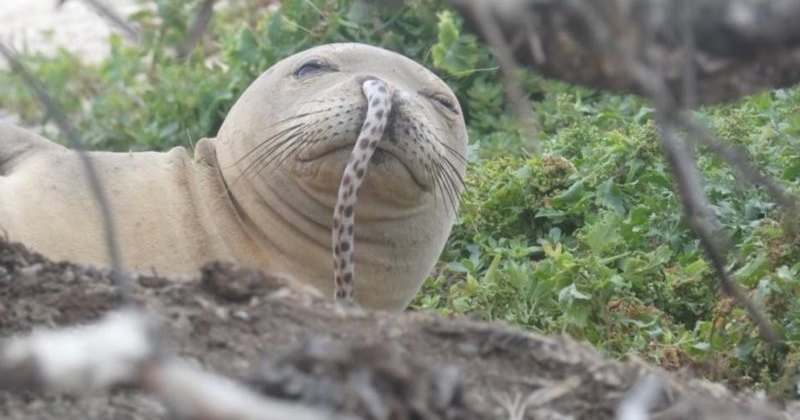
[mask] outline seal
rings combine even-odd
[[[182,146],[166,152],[115,153],[98,151],[89,153],[110,199],[125,269],[137,272],[194,276],[205,262],[221,260],[287,274],[332,296],[334,290],[330,262],[333,216],[350,151],[354,149],[369,105],[361,87],[369,80],[380,80],[392,87],[392,111],[369,162],[370,169],[359,191],[358,225],[352,240],[359,248],[353,259],[359,270],[357,302],[369,308],[400,310],[406,307],[432,269],[452,227],[463,182],[467,136],[459,102],[444,82],[423,66],[394,52],[359,44],[333,44],[310,49],[280,61],[255,80],[232,106],[216,136],[198,141],[192,155]],[[49,257],[102,266],[109,265],[99,213],[77,153],[24,130],[3,124],[0,128],[0,226],[11,240],[19,241]]]

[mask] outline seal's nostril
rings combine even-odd
[[[356,80],[359,85],[360,86],[364,84],[366,82],[372,80],[380,80],[380,79],[374,76],[370,75],[358,75],[360,76],[356,76]]]
[[[392,85],[385,80],[379,77],[371,75],[356,75],[355,80],[359,86],[363,86],[365,82],[366,83],[375,84],[373,85],[382,84],[388,88]]]

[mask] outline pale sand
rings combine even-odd
[[[56,0],[0,0],[0,40],[20,51],[35,51],[50,55],[54,54],[60,47],[79,55],[86,61],[99,61],[109,52],[108,37],[112,32],[118,32],[105,19],[98,15],[88,6],[80,0],[71,0],[60,7],[56,7]],[[138,7],[135,0],[105,1],[122,16],[126,17]]]
[[[108,35],[119,31],[80,0],[72,0],[60,7],[56,7],[56,0],[0,0],[0,40],[18,51],[38,52],[51,56],[57,52],[60,47],[78,55],[87,62],[97,62],[107,55],[109,51]],[[135,0],[106,0],[105,4],[109,5],[124,18],[140,7]],[[13,113],[0,109],[0,122],[17,124],[19,120]],[[7,63],[0,58],[0,68],[7,69]]]

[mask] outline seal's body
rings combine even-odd
[[[330,295],[333,288],[330,251],[332,218],[343,170],[368,107],[360,85],[371,78],[383,79],[394,87],[393,112],[361,188],[355,236],[358,277],[356,301],[368,307],[396,310],[404,309],[436,262],[452,225],[465,164],[466,134],[458,103],[446,85],[429,71],[405,57],[374,47],[355,44],[335,44],[311,49],[281,61],[258,78],[233,105],[216,138],[198,141],[193,157],[182,147],[163,153],[90,153],[113,206],[124,267],[138,272],[193,276],[206,261],[226,260],[292,275]],[[50,257],[98,265],[107,265],[102,222],[78,154],[18,128],[0,125],[0,226],[11,240],[19,241]]]
[[[260,251],[256,243],[246,235],[226,194],[226,189],[215,161],[213,143],[202,139],[197,146],[194,160],[182,146],[164,153],[154,152],[125,153],[91,152],[91,160],[100,176],[112,207],[126,268],[133,271],[169,275],[194,274],[204,262],[218,259],[231,260],[267,267],[269,254]],[[102,220],[78,154],[16,127],[0,124],[0,156],[11,157],[12,138],[20,146],[12,159],[6,159],[0,171],[0,228],[13,240],[22,242],[53,259],[105,266],[107,259]],[[36,144],[40,147],[26,148],[26,144]]]

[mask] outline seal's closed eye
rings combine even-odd
[[[298,78],[303,78],[315,74],[323,72],[328,72],[337,71],[337,69],[333,66],[323,60],[317,58],[313,58],[306,61],[297,68],[294,72],[294,76]]]
[[[449,110],[457,114],[458,112],[455,103],[449,98],[441,94],[433,95],[433,99]]]
[[[440,93],[418,92],[422,95],[430,99],[439,105],[443,107],[455,115],[459,114],[456,104],[453,99],[444,94]]]

